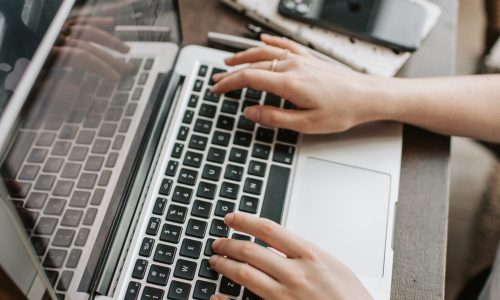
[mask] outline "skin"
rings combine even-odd
[[[500,142],[500,87],[500,75],[488,75],[442,78],[423,78],[413,79],[389,78],[357,73],[345,67],[325,62],[314,57],[303,47],[287,39],[263,35],[262,40],[268,45],[239,52],[225,61],[228,66],[237,67],[233,72],[216,74],[213,78],[216,83],[212,88],[213,93],[223,93],[247,87],[273,93],[292,102],[299,109],[289,110],[262,105],[245,108],[245,117],[265,126],[291,129],[307,134],[324,134],[341,132],[365,123],[386,120],[411,124],[445,135],[465,136],[492,142]],[[209,260],[215,270],[251,290],[261,297],[267,299],[372,299],[357,277],[345,266],[327,253],[269,220],[260,219],[237,213],[227,215],[225,221],[228,226],[261,239],[285,255],[281,256],[275,252],[249,242],[225,239],[214,242],[214,251],[219,254]],[[222,295],[214,295],[211,299],[228,299]],[[277,61],[273,70],[273,60]]]

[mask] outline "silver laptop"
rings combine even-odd
[[[181,34],[177,2],[172,0],[108,1],[17,0],[0,3],[0,81],[1,211],[0,275],[30,299],[52,298],[65,299],[207,299],[217,291],[235,299],[260,299],[252,292],[210,269],[207,259],[212,255],[211,242],[220,236],[253,241],[254,238],[225,227],[222,219],[228,212],[239,211],[271,219],[317,244],[349,266],[357,275],[376,299],[389,299],[393,258],[392,246],[394,218],[398,192],[402,142],[401,125],[390,123],[369,124],[342,134],[318,136],[303,136],[288,130],[263,127],[244,118],[243,111],[248,106],[262,104],[294,110],[294,105],[275,95],[246,88],[223,95],[210,94],[211,75],[229,69],[222,62],[230,53],[199,46],[181,47]],[[128,66],[117,81],[110,79],[114,69],[125,70],[124,63]]]

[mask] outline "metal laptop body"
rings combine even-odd
[[[232,97],[221,96],[216,102],[206,91],[209,85],[209,77],[215,68],[225,68],[223,61],[230,53],[203,47],[189,46],[179,50],[180,37],[176,1],[126,1],[116,8],[111,0],[77,6],[65,1],[44,40],[54,32],[60,32],[68,15],[89,14],[101,17],[112,11],[116,20],[128,26],[131,20],[158,13],[162,31],[136,34],[127,44],[131,50],[125,54],[105,49],[113,55],[127,59],[142,59],[131,89],[127,91],[132,97],[136,89],[142,88],[141,96],[124,104],[123,114],[131,103],[136,103],[133,115],[117,117],[111,107],[119,106],[121,99],[108,107],[93,139],[109,140],[107,131],[99,132],[105,123],[116,124],[115,131],[106,154],[92,153],[93,143],[84,161],[71,160],[69,150],[59,173],[43,171],[49,158],[62,156],[52,155],[52,146],[36,146],[37,140],[46,129],[45,124],[29,127],[25,126],[33,112],[42,112],[51,105],[35,106],[38,102],[58,92],[62,85],[50,85],[51,74],[67,74],[68,78],[83,81],[93,72],[86,72],[84,76],[73,75],[77,64],[65,65],[59,60],[44,69],[39,61],[33,58],[30,68],[38,62],[38,69],[28,69],[18,87],[30,90],[29,75],[38,74],[29,98],[16,90],[7,105],[16,104],[19,117],[5,121],[6,111],[11,116],[15,108],[7,107],[1,116],[2,134],[2,157],[11,157],[13,149],[20,149],[18,135],[36,131],[37,137],[32,139],[32,147],[48,150],[41,163],[26,152],[22,163],[6,165],[18,167],[15,174],[3,173],[2,177],[11,187],[7,198],[12,199],[20,211],[27,210],[33,218],[27,222],[28,236],[50,237],[47,247],[39,258],[46,269],[60,270],[52,291],[69,299],[108,298],[121,299],[130,297],[131,285],[138,300],[153,288],[162,291],[160,298],[167,298],[174,282],[181,284],[178,289],[188,286],[187,298],[195,297],[198,281],[221,285],[221,276],[211,279],[200,275],[201,266],[208,256],[203,249],[197,258],[179,255],[184,238],[199,241],[204,249],[209,238],[215,238],[210,231],[215,219],[221,220],[223,216],[212,213],[207,219],[193,214],[195,203],[211,203],[213,212],[222,203],[233,203],[233,210],[241,210],[244,195],[257,199],[256,216],[272,211],[271,218],[323,247],[353,269],[376,299],[387,299],[390,295],[392,263],[392,232],[399,180],[401,153],[401,125],[386,123],[372,124],[338,135],[300,137],[294,146],[295,152],[278,162],[272,158],[279,140],[271,143],[271,153],[267,159],[253,157],[252,147],[261,143],[255,135],[247,148],[238,143],[236,148],[248,149],[248,159],[240,165],[246,170],[236,199],[219,195],[225,182],[234,183],[223,176],[218,180],[204,179],[201,168],[192,189],[196,193],[202,181],[215,185],[218,191],[212,200],[196,194],[186,203],[173,199],[176,186],[190,188],[189,182],[179,183],[181,167],[191,172],[198,169],[190,165],[185,166],[186,152],[203,153],[203,164],[219,165],[207,160],[207,151],[191,148],[192,135],[213,136],[198,132],[197,121],[202,104],[210,104],[218,108],[212,129],[229,133],[232,140],[239,129],[239,123],[230,129],[219,130],[217,122],[226,99],[243,105],[249,91],[243,90],[238,102]],[[54,244],[55,236],[35,233],[42,218],[54,218],[45,212],[51,198],[65,199],[66,210],[83,211],[78,225],[70,224],[70,218],[61,226],[62,218],[55,216],[59,221],[53,230],[75,230],[69,247],[61,246],[62,240]],[[284,200],[281,209],[263,207],[267,189],[266,184],[271,178],[271,165],[276,170],[287,170],[288,180],[280,187]],[[100,79],[89,97],[87,87],[69,91],[63,98],[73,95],[90,101],[83,109],[88,112],[98,108],[92,106],[105,82]],[[67,251],[62,268],[46,267],[47,251],[53,248]],[[179,277],[175,270],[181,259],[197,265],[192,279]],[[206,233],[201,238],[186,234],[190,220],[207,223]],[[60,130],[67,124],[77,124],[78,133],[94,130],[84,126],[86,116],[79,123],[62,123],[53,142],[64,142],[64,137],[72,133]],[[188,208],[185,222],[177,223],[168,219],[172,205]],[[181,228],[180,242],[168,242],[162,236],[168,224]],[[260,195],[253,195],[242,183],[247,177],[264,182]],[[75,182],[68,196],[54,196],[54,190],[59,180]],[[65,178],[62,174],[65,163],[81,164],[77,179]],[[247,176],[251,161],[265,162],[268,167],[264,174]],[[33,192],[49,194],[41,207],[26,207]],[[22,169],[27,165],[39,166],[35,180],[21,180]],[[172,261],[159,260],[160,244],[177,250]],[[49,190],[36,188],[40,175],[55,176],[53,185]],[[151,274],[153,265],[169,270],[165,284]],[[98,174],[93,188],[87,188],[84,182],[79,185],[83,173]],[[72,249],[81,250],[80,263],[75,267],[67,266]],[[74,246],[81,228],[90,229],[85,246]],[[73,274],[66,291],[61,290],[62,274],[65,270]],[[82,224],[90,208],[98,208],[91,226]],[[97,172],[89,162],[91,156],[102,158],[102,170]],[[72,199],[75,191],[92,192],[87,200],[76,201]],[[106,190],[98,204],[91,199],[98,188]],[[149,257],[142,252],[145,239],[152,242]],[[145,262],[142,278],[136,274],[138,259]],[[174,176],[167,175],[172,160],[179,164]],[[113,167],[105,167],[111,153],[118,153]],[[99,185],[103,170],[111,171],[105,185]],[[194,111],[195,117],[191,123],[185,123],[186,111]],[[119,132],[123,119],[130,119],[127,132]],[[121,150],[112,149],[118,135],[122,137]],[[179,158],[172,156],[181,143],[185,149]],[[247,299],[246,291],[242,288],[234,298]],[[19,194],[23,183],[31,184],[24,196]],[[220,164],[222,171],[235,162],[226,160]],[[71,148],[88,147],[71,139]],[[150,74],[141,86],[137,84],[143,73]],[[158,198],[165,198],[160,215],[158,211]],[[54,34],[45,52],[49,52],[58,34]],[[112,95],[125,92],[116,86]],[[266,94],[259,94],[260,104],[264,103]],[[236,112],[236,121],[242,113],[241,105]],[[190,133],[184,137],[181,133],[182,126]],[[148,59],[153,59],[154,63],[146,68]],[[119,83],[126,87],[128,83],[122,79]],[[193,104],[193,95],[198,97],[197,103]],[[52,124],[53,117],[43,121]],[[44,82],[38,90],[36,82]],[[34,102],[30,110],[25,107]],[[123,34],[129,39],[132,33]]]

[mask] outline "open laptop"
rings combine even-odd
[[[172,0],[85,1],[25,0],[0,3],[0,134],[1,160],[0,277],[30,299],[52,298],[83,299],[207,299],[216,291],[235,299],[259,299],[255,294],[211,270],[208,265],[213,239],[224,237],[254,239],[225,227],[222,217],[230,211],[240,211],[274,220],[317,244],[352,268],[376,299],[389,299],[393,258],[392,244],[395,209],[398,192],[402,142],[401,125],[389,123],[378,123],[359,127],[342,134],[304,137],[292,131],[262,127],[244,118],[242,111],[246,106],[262,104],[294,109],[292,104],[274,95],[248,89],[217,96],[209,92],[212,74],[228,69],[222,62],[230,53],[199,46],[180,47],[181,35],[177,2]],[[109,49],[112,34],[131,48],[127,53]],[[129,68],[117,82],[109,79],[110,71],[125,62]]]

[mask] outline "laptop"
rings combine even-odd
[[[260,299],[254,293],[209,268],[212,240],[223,237],[254,241],[254,238],[226,227],[222,219],[228,212],[239,211],[273,220],[320,246],[350,267],[377,300],[390,298],[393,258],[393,229],[399,182],[403,128],[398,124],[381,122],[358,127],[345,133],[332,135],[304,136],[289,130],[263,127],[244,118],[243,111],[247,106],[263,104],[294,110],[294,105],[275,95],[247,88],[222,95],[211,94],[211,75],[228,69],[222,61],[232,53],[194,45],[183,47],[177,0],[82,1],[40,0],[19,0],[0,3],[0,86],[1,214],[0,273],[3,289],[33,299],[207,299],[217,291],[233,299]],[[118,80],[112,78],[116,72],[122,75]]]

